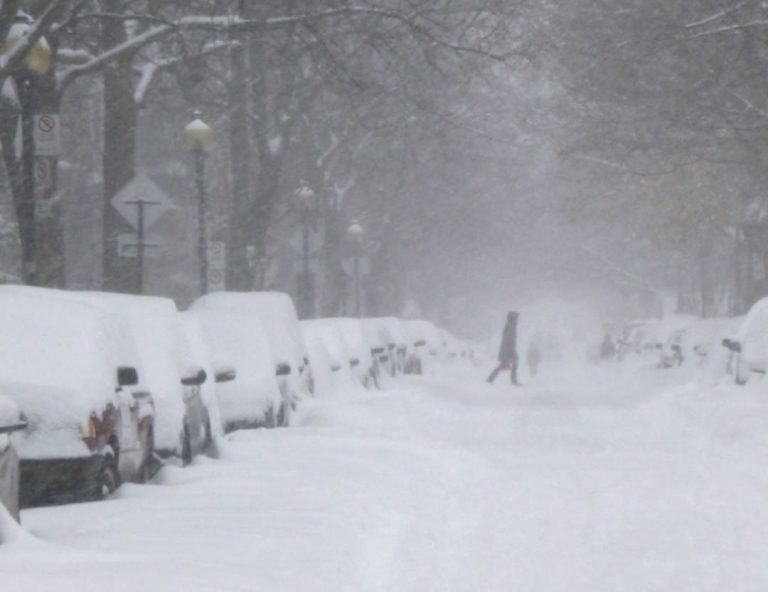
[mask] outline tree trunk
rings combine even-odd
[[[231,68],[229,88],[230,122],[230,129],[229,133],[233,202],[230,222],[227,259],[228,263],[226,284],[228,289],[242,291],[252,290],[254,285],[253,267],[249,264],[248,247],[253,231],[253,218],[250,182],[251,147],[248,134],[247,93],[247,69],[246,52],[239,43],[231,49]]]
[[[109,65],[104,72],[104,102],[103,209],[103,253],[102,280],[103,290],[128,293],[135,291],[138,275],[136,260],[118,256],[118,235],[135,231],[112,205],[111,200],[135,177],[135,140],[138,111],[133,95],[133,81],[132,55],[128,55]],[[127,39],[123,21],[119,19],[104,19],[103,30],[104,50],[114,46]],[[113,12],[118,12],[119,2],[111,0],[107,3]]]

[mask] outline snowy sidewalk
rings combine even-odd
[[[2,590],[111,590],[342,591],[662,591],[768,590],[768,470],[768,406],[759,393],[733,389],[699,389],[674,385],[685,380],[681,374],[637,370],[617,379],[613,372],[572,371],[516,389],[505,385],[485,386],[481,370],[412,380],[384,393],[308,405],[295,429],[240,432],[221,445],[219,460],[201,459],[188,469],[165,468],[153,486],[126,486],[108,502],[26,511],[21,519],[38,540],[0,547]]]

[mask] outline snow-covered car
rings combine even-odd
[[[304,343],[298,318],[293,302],[287,294],[275,292],[217,292],[200,297],[191,305],[190,310],[210,309],[215,310],[229,310],[245,316],[251,316],[261,321],[268,337],[271,351],[275,362],[281,393],[287,404],[280,407],[281,413],[286,417],[282,423],[288,424],[291,413],[302,396],[311,395],[314,387],[311,366]]]
[[[206,348],[213,360],[225,360],[237,370],[237,378],[233,381],[217,382],[215,391],[223,427],[225,433],[241,429],[264,427],[274,427],[287,419],[283,404],[290,404],[282,399],[278,382],[276,364],[271,352],[269,338],[262,322],[254,316],[231,310],[196,306],[182,314],[188,319],[192,319],[199,325]]]
[[[4,506],[14,519],[19,520],[19,484],[20,480],[19,463],[19,456],[13,444],[12,433],[26,430],[27,424],[26,419],[12,400],[0,395],[0,504]]]
[[[0,288],[0,322],[4,329],[0,336],[0,390],[17,404],[28,419],[28,429],[19,436],[17,446],[21,460],[21,506],[100,498],[116,489],[122,480],[140,481],[146,478],[152,431],[151,397],[139,388],[135,346],[113,317],[101,308],[71,298],[56,290],[10,286]]]
[[[723,339],[731,335],[738,326],[738,320],[730,318],[715,318],[701,319],[684,317],[678,322],[686,326],[672,329],[662,348],[659,365],[665,368],[679,366],[685,363],[695,363],[701,365],[710,354],[719,347]]]
[[[340,326],[345,324],[346,319],[314,319],[301,321],[302,332],[310,357],[315,378],[315,392],[321,396],[327,396],[341,392],[345,393],[360,387],[361,376],[356,374],[360,367],[354,349],[349,346]],[[323,365],[327,366],[328,371],[323,373]],[[350,362],[354,359],[358,362],[354,365]],[[361,343],[361,348],[365,350],[365,345]]]
[[[437,356],[441,349],[442,345],[442,337],[439,330],[434,324],[429,321],[423,320],[405,320],[404,324],[411,343],[412,349],[407,357],[405,374],[422,374],[424,369],[425,358]]]
[[[658,368],[669,368],[678,367],[693,356],[693,352],[690,342],[695,341],[694,335],[697,325],[702,321],[698,316],[674,314],[664,318],[658,323],[654,346],[659,352]]]
[[[371,349],[366,339],[362,321],[355,318],[334,318],[327,321],[333,322],[341,334],[345,349],[349,357],[348,363],[352,374],[359,383],[368,388],[375,383],[375,367]]]
[[[206,450],[213,438],[211,415],[202,394],[201,385],[208,380],[208,374],[204,368],[204,360],[195,359],[179,313],[173,301],[167,298],[96,292],[79,292],[78,296],[89,302],[106,307],[130,327],[138,350],[142,382],[151,392],[155,407],[154,449],[160,458],[180,458],[183,464],[191,462],[193,456]]]
[[[388,344],[390,359],[389,369],[393,376],[404,371],[407,358],[411,348],[408,333],[404,324],[399,318],[393,317],[382,317],[373,320],[379,324],[381,332]]]
[[[768,370],[768,298],[763,298],[753,305],[747,314],[735,336],[731,337],[725,337],[722,342],[723,346],[731,352],[731,357],[729,368],[737,384],[746,384],[754,374],[764,375]]]
[[[642,354],[660,349],[662,342],[660,321],[655,319],[632,321],[625,326],[617,340],[617,348],[616,357],[619,362],[631,354]]]
[[[217,393],[220,384],[233,381],[237,378],[237,368],[226,356],[217,355],[209,348],[201,322],[192,314],[184,311],[181,316],[183,326],[192,355],[193,359],[199,362],[209,378],[199,386],[203,403],[208,411],[208,417],[213,435],[217,436],[223,434],[223,422],[219,405]]]
[[[373,381],[376,386],[380,386],[380,382],[382,373],[394,374],[394,363],[392,355],[396,347],[396,345],[386,326],[380,319],[372,318],[365,318],[361,320],[366,342],[370,350],[373,362]]]

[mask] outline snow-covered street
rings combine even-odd
[[[294,429],[241,431],[219,443],[217,459],[199,458],[187,470],[167,466],[150,485],[126,485],[109,501],[23,511],[22,522],[34,538],[17,540],[0,550],[1,590],[86,591],[94,590],[449,591],[760,591],[768,590],[768,400],[756,388],[697,387],[683,371],[662,372],[649,368],[612,367],[559,369],[516,390],[500,379],[494,387],[484,384],[485,368],[450,370],[439,376],[403,380],[385,391],[305,404]]]

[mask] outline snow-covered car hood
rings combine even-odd
[[[14,435],[13,441],[21,457],[30,459],[49,458],[67,458],[87,456],[91,454],[83,438],[91,412],[86,413],[72,402],[77,400],[77,394],[66,389],[54,387],[26,384],[6,384],[2,384],[2,391],[13,395],[14,399],[27,421],[27,429]],[[102,410],[92,410],[100,414]]]

